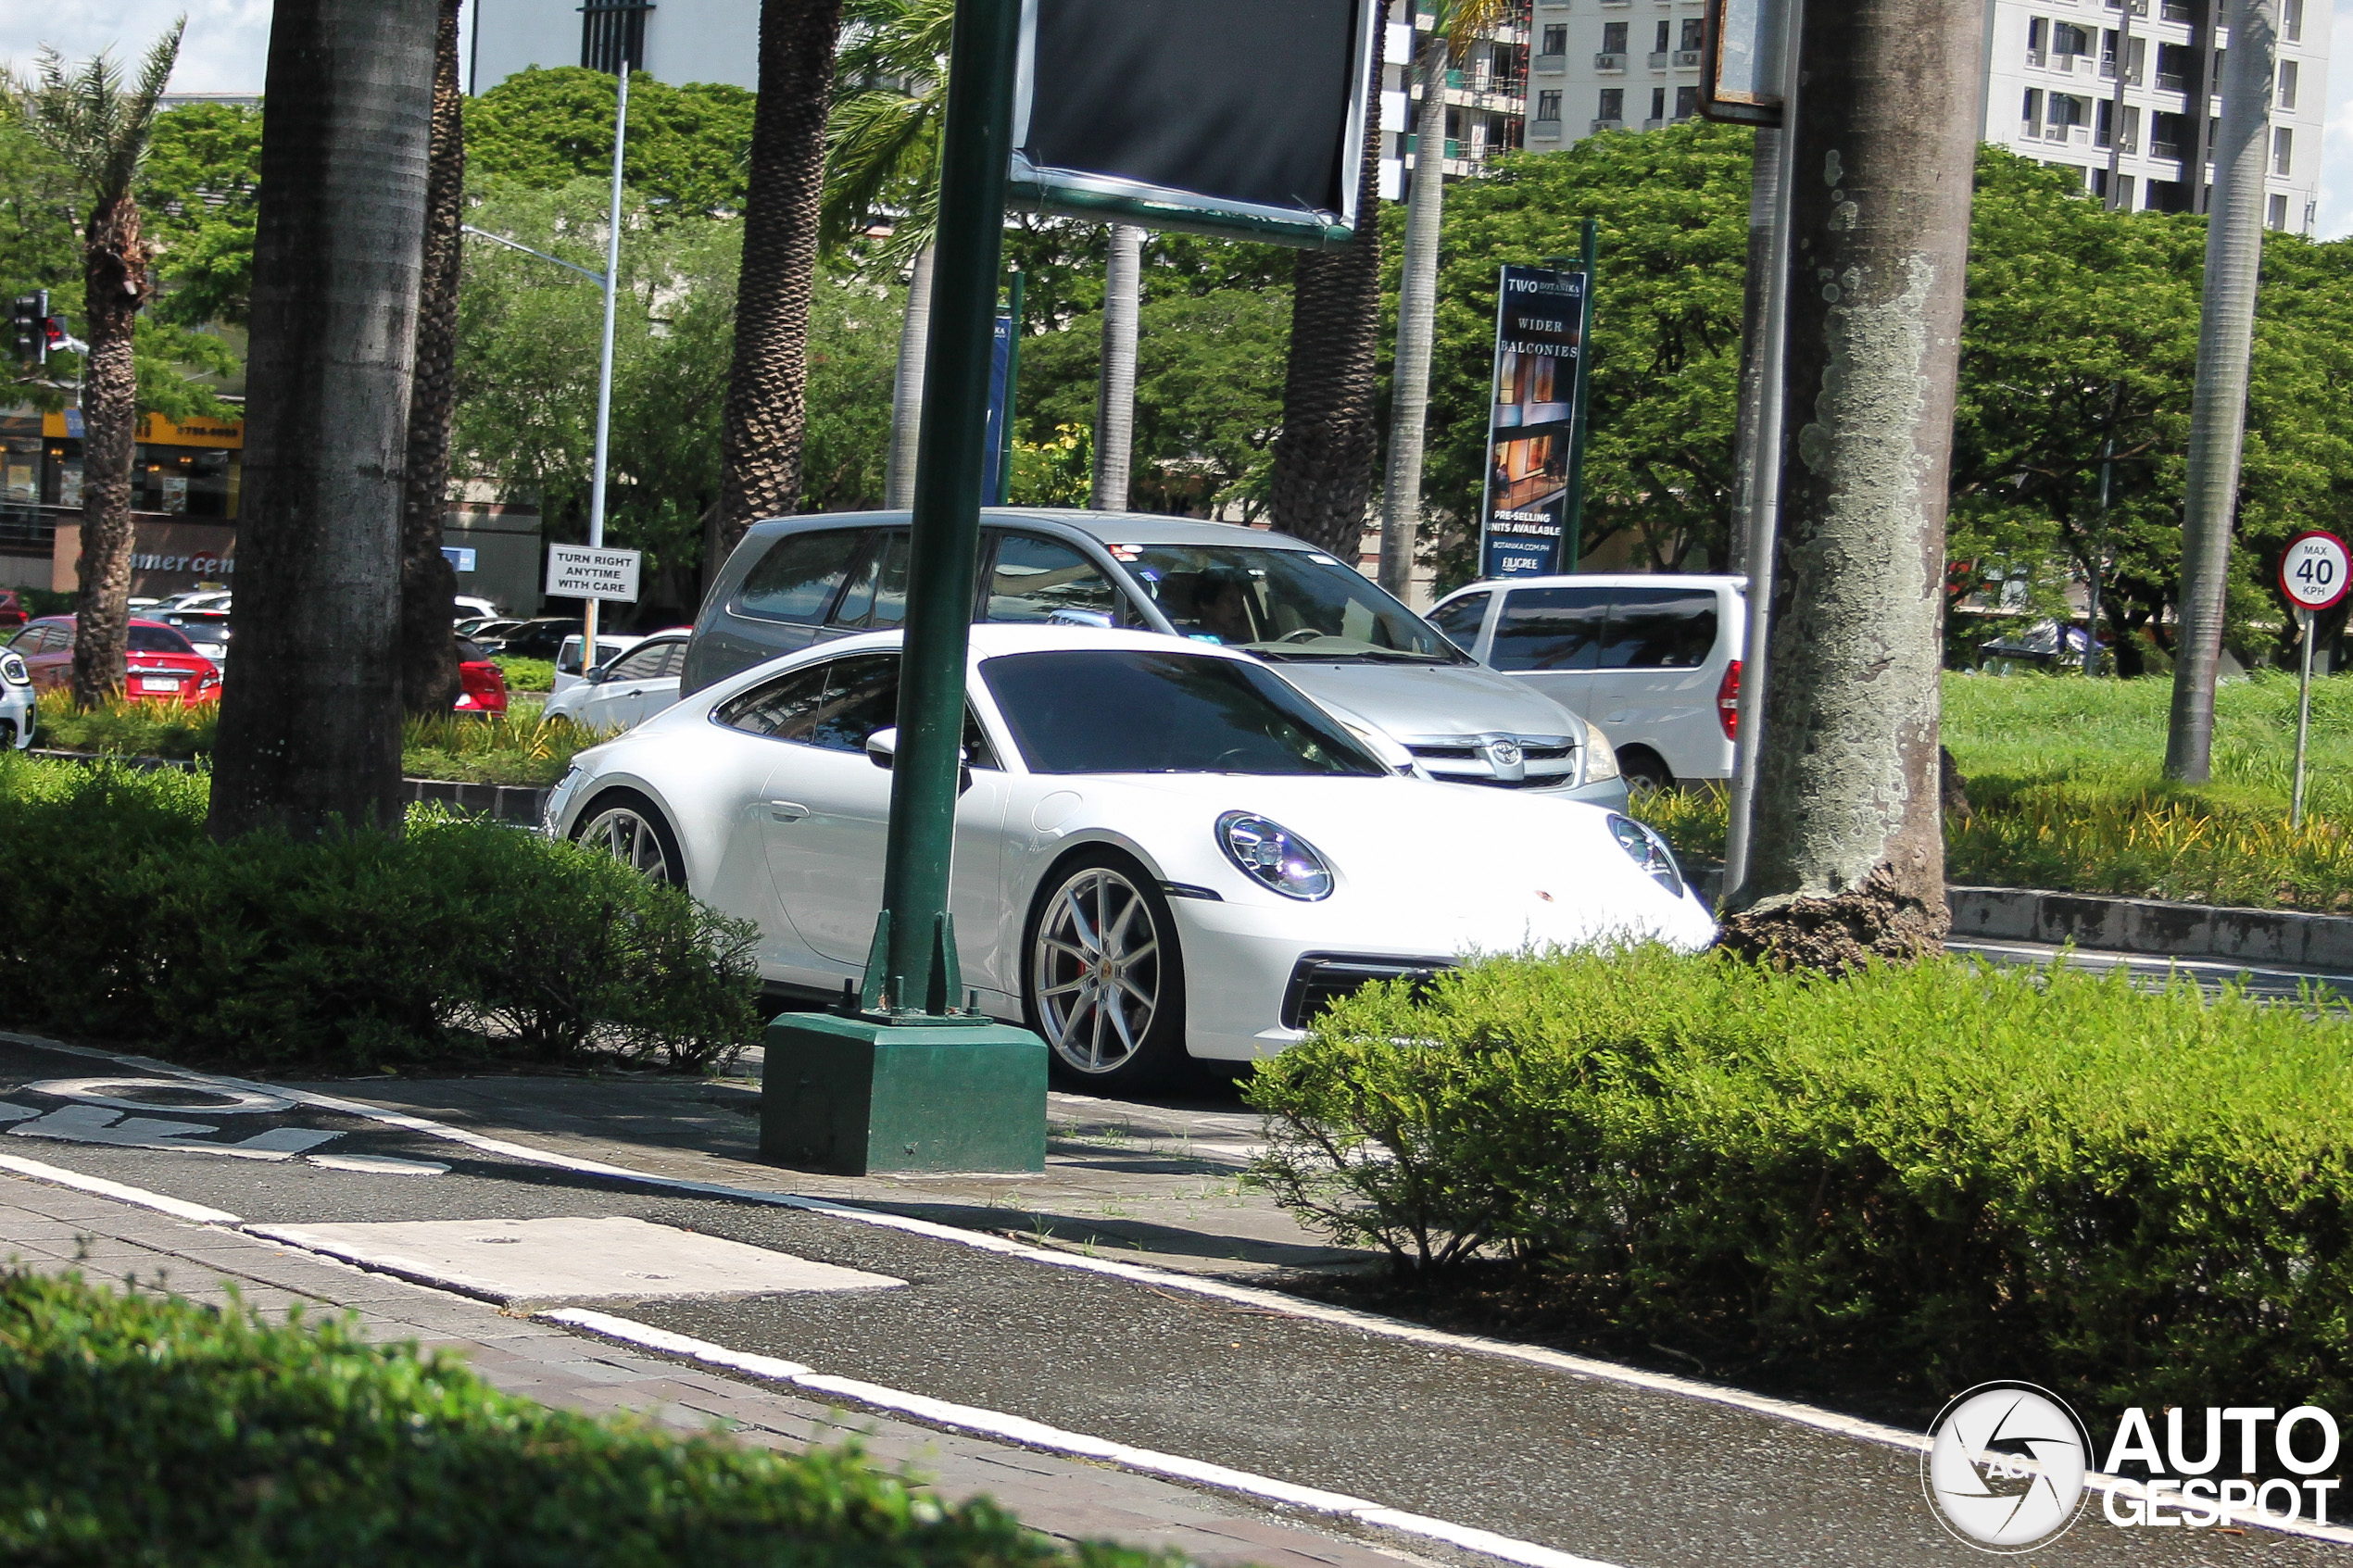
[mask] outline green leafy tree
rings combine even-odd
[[[149,215],[147,232],[158,253],[157,269],[162,291],[152,315],[159,321],[194,329],[218,323],[242,327],[247,319],[255,223],[258,206],[262,112],[258,107],[209,103],[182,106],[158,114],[140,188],[141,207]]]
[[[733,85],[703,83],[671,86],[640,72],[633,72],[623,182],[638,194],[650,220],[741,214],[746,201],[747,165],[756,101],[753,94]],[[470,168],[478,175],[534,188],[555,188],[575,178],[610,178],[618,79],[609,73],[568,67],[525,69],[467,102],[464,132]]]

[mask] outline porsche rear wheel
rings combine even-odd
[[[1050,873],[1028,922],[1024,971],[1026,1000],[1032,1027],[1047,1041],[1057,1073],[1091,1089],[1139,1089],[1166,1085],[1186,1066],[1183,966],[1175,923],[1165,896],[1135,860],[1112,851],[1086,851],[1063,862]]]

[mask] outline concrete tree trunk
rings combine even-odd
[[[1366,510],[1378,455],[1377,365],[1380,297],[1379,160],[1379,60],[1376,57],[1359,170],[1356,237],[1344,247],[1297,252],[1280,433],[1275,444],[1272,491],[1273,521],[1280,531],[1308,540],[1353,565],[1361,558]],[[1384,6],[1376,20],[1376,36],[1382,35],[1390,10]]]
[[[760,9],[759,91],[750,150],[734,354],[722,433],[720,555],[730,553],[754,521],[794,513],[799,498],[807,408],[807,330],[814,287],[827,112],[832,92],[842,0],[762,0]]]
[[[402,703],[411,715],[449,714],[461,690],[453,624],[457,574],[442,550],[456,390],[455,374],[465,156],[459,66],[459,0],[439,0],[430,157],[401,534],[401,627],[399,651]]]
[[[1090,499],[1090,507],[1097,511],[1124,511],[1128,508],[1133,447],[1141,252],[1144,232],[1136,226],[1111,225]]]
[[[239,554],[237,673],[224,692],[208,826],[218,840],[272,827],[302,836],[400,822],[398,632],[402,500],[433,114],[436,6],[357,0],[277,0],[265,76],[268,101],[251,299],[247,422]]]
[[[1939,689],[1944,534],[1980,83],[1982,6],[1974,0],[1857,0],[1844,6],[1808,6],[1800,44],[1806,94],[1797,126],[1787,331],[1790,459],[1783,473],[1766,713],[1748,874],[1723,925],[1727,947],[1779,963],[1841,971],[1873,956],[1903,960],[1938,952],[1947,925],[1940,797]]]
[[[2213,712],[2245,427],[2253,321],[2262,249],[2270,105],[2275,67],[2277,0],[2228,0],[2229,36],[2206,247],[2201,323],[2185,483],[2182,590],[2165,771],[2169,777],[2199,784],[2210,778]]]
[[[1407,596],[1419,523],[1444,182],[1445,89],[1451,49],[1443,28],[1431,31],[1423,44],[1419,69],[1423,96],[1416,122],[1415,165],[1411,179],[1392,383],[1390,447],[1384,492],[1378,582],[1402,599]]]
[[[892,424],[886,468],[884,506],[891,509],[912,508],[920,436],[925,359],[928,350],[935,248],[927,243],[914,257],[894,381]]]

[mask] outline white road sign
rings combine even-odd
[[[2346,543],[2333,534],[2317,531],[2305,533],[2291,540],[2283,555],[2279,571],[2282,592],[2298,608],[2314,612],[2330,608],[2345,597],[2353,580],[2348,578],[2348,554]]]
[[[545,591],[547,596],[580,598],[633,603],[638,599],[641,551],[559,544],[550,546]]]

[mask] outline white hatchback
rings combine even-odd
[[[598,733],[617,733],[630,729],[676,702],[688,633],[684,630],[649,636],[572,683],[553,696],[541,711],[544,719],[565,718]]]
[[[1744,634],[1746,578],[1739,576],[1578,574],[1489,580],[1460,588],[1435,606],[1428,618],[1461,647],[1499,671],[1513,675],[1604,731],[1629,784],[1666,789],[1679,782],[1729,778],[1732,772],[1737,697]]]
[[[1249,656],[1152,633],[1058,626],[975,625],[965,737],[970,779],[959,801],[951,897],[963,977],[986,1012],[1038,1029],[1067,1075],[1129,1087],[1164,1078],[1188,1056],[1241,1061],[1282,1050],[1329,999],[1376,978],[1424,975],[1474,954],[1649,939],[1694,949],[1713,940],[1714,922],[1655,833],[1615,810],[1531,792],[1471,790],[1402,772],[1274,670]],[[759,927],[761,972],[779,988],[827,998],[861,978],[880,905],[898,696],[899,633],[854,635],[765,662],[699,691],[618,739],[581,753],[548,801],[548,832],[594,844]]]

